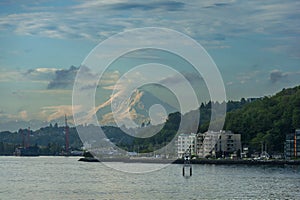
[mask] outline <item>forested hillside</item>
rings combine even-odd
[[[268,151],[279,152],[283,152],[284,148],[285,135],[295,131],[295,129],[300,128],[300,86],[289,89],[283,89],[282,91],[271,97],[264,97],[246,105],[241,108],[228,113],[226,117],[225,128],[227,130],[242,134],[242,142],[249,145],[253,149],[259,149],[262,142],[267,144]]]

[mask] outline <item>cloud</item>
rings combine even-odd
[[[287,77],[287,74],[286,74],[279,70],[272,70],[270,73],[270,80],[273,84],[274,83],[281,81],[282,79]]]
[[[123,3],[119,3],[113,4],[110,6],[111,9],[120,10],[136,9],[140,10],[149,11],[157,9],[169,11],[175,11],[179,10],[183,8],[185,4],[183,2],[171,1],[162,1],[160,2],[146,2],[140,3],[142,2],[137,3],[127,2]]]
[[[58,119],[65,116],[72,116],[73,114],[73,109],[75,109],[75,111],[80,108],[80,106],[76,106],[72,107],[72,105],[60,105],[56,106],[46,106],[41,108],[41,111],[39,115],[40,115],[42,119],[47,119],[45,120],[50,121]]]
[[[18,71],[3,71],[0,75],[1,81],[11,81],[15,79],[33,82],[43,82],[47,83],[46,90],[54,90],[60,93],[64,90],[72,88],[78,71],[80,68],[81,78],[82,81],[79,89],[84,90],[94,89],[99,86],[97,82],[98,78],[98,74],[93,73],[88,67],[84,66],[78,67],[72,66],[68,69],[43,68],[30,69],[24,72]],[[104,73],[100,81],[101,85],[104,87],[108,85],[113,84],[118,80],[120,75],[119,72],[115,70],[116,71],[108,71]],[[47,93],[49,91],[43,90],[39,92]],[[17,94],[15,90],[13,94]]]
[[[292,71],[286,72],[282,72],[281,70],[275,69],[271,71],[270,70],[269,76],[269,80],[273,83],[275,83],[285,81],[294,82],[298,84],[299,80],[300,71],[296,71],[290,72]]]
[[[10,82],[23,81],[27,79],[27,78],[28,77],[23,75],[27,73],[22,70],[20,70],[5,68],[0,68],[0,82]]]
[[[12,121],[23,120],[27,121],[29,120],[28,113],[26,110],[22,110],[15,114],[7,113],[2,110],[0,112],[0,117],[1,121],[10,121],[14,120]]]
[[[36,68],[34,69],[30,69],[23,73],[27,79],[34,81],[48,82],[52,79],[54,78],[55,74],[59,69],[53,68]]]
[[[203,79],[199,74],[193,73],[183,73],[182,75],[185,77],[188,82],[193,83],[198,83],[203,81]],[[160,81],[160,83],[165,84],[177,84],[181,83],[178,81],[183,81],[179,75],[174,75],[176,76],[170,76]]]
[[[215,2],[217,3],[212,2],[211,4],[203,6],[205,7],[203,8],[207,8],[222,7],[229,6],[230,4],[234,2],[235,1],[230,1],[232,2]]]
[[[243,39],[253,41],[263,50],[267,50],[273,53],[288,54],[296,58],[300,58],[299,49],[299,21],[300,15],[299,10],[300,2],[287,0],[283,3],[279,1],[268,3],[261,1],[236,1],[202,0],[179,1],[165,0],[160,1],[154,0],[147,1],[111,0],[93,0],[89,1],[73,1],[61,7],[55,7],[54,3],[22,5],[12,2],[7,10],[3,4],[0,20],[0,30],[4,35],[15,36],[36,36],[40,38],[50,38],[74,40],[80,39],[96,41],[98,42],[118,32],[134,28],[149,26],[171,28],[189,35],[208,48],[229,48],[233,46],[237,47],[243,44]],[[13,70],[4,72],[0,68],[0,82],[9,81],[21,81],[25,80],[44,81],[49,92],[72,87],[76,69],[60,69],[38,68],[22,72]],[[240,74],[237,80],[229,80],[228,84],[235,83],[253,83],[257,79],[265,77],[264,81],[268,81],[273,83],[291,79],[295,83],[299,83],[299,79],[289,71],[272,70],[274,71],[255,74],[248,73]],[[117,74],[108,75],[108,79],[103,79],[103,84],[106,89],[113,89],[112,83],[118,78]],[[86,90],[95,87],[97,83],[86,82],[81,88]],[[179,80],[175,77],[168,77],[161,81],[175,84]],[[192,74],[186,76],[188,80],[196,81],[200,79]],[[157,59],[149,57],[148,61]],[[22,46],[24,37],[16,39],[22,39]],[[265,59],[267,63],[272,60]],[[2,53],[3,59],[6,55]],[[141,59],[146,59],[146,55]],[[257,41],[258,37],[262,40]],[[253,54],[256,53],[250,49]]]
[[[49,83],[47,87],[47,89],[64,89],[68,88],[73,85],[76,74],[79,68],[72,66],[68,69],[64,69],[55,71],[55,75],[54,77]]]
[[[1,16],[0,21],[0,30],[6,30],[21,35],[35,35],[45,37],[63,39],[61,38],[75,39],[82,38],[97,41],[104,39],[113,34],[121,31],[133,28],[148,26],[168,27],[182,32],[187,34],[198,40],[202,40],[211,42],[220,41],[220,46],[225,47],[229,47],[224,43],[224,39],[228,37],[245,36],[249,37],[249,33],[254,33],[272,35],[292,35],[298,38],[299,34],[298,22],[300,15],[298,11],[300,3],[296,1],[286,1],[283,5],[281,2],[265,3],[258,1],[252,1],[242,2],[233,0],[231,1],[221,2],[216,0],[192,1],[151,1],[143,2],[139,1],[117,0],[113,1],[84,1],[76,2],[67,6],[63,9],[53,6],[46,7],[38,4],[18,8],[19,12],[9,13]],[[278,40],[278,37],[268,37],[273,40]],[[288,43],[291,47],[296,45],[289,41]],[[219,35],[221,29],[223,34]]]
[[[0,82],[20,81],[29,82],[48,82],[54,78],[56,71],[60,70],[59,69],[53,68],[33,68],[35,69],[30,69],[25,71],[23,70],[0,69]]]
[[[163,60],[162,56],[156,52],[154,52],[158,50],[150,49],[142,49],[144,50],[139,50],[133,51],[129,53],[124,55],[123,57],[125,58],[141,60],[149,62],[154,62],[152,63],[158,62],[158,63]]]
[[[248,72],[245,73],[242,73],[238,74],[237,78],[241,84],[244,84],[248,82],[254,83],[252,82],[258,82],[258,79],[262,73],[262,71],[256,70]]]
[[[99,82],[101,85],[105,86],[110,85],[114,85],[119,80],[120,76],[120,72],[117,70],[113,70],[115,71],[107,71],[104,73],[103,74]]]
[[[263,49],[264,50],[270,51],[270,52],[278,54],[282,54],[282,52],[284,52],[288,54],[291,58],[295,58],[299,59],[300,57],[300,43],[298,38],[294,36],[292,37],[280,38],[278,43],[274,44],[272,47],[268,47]],[[291,45],[290,46],[289,41],[294,41],[295,45]]]

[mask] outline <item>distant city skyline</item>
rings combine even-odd
[[[72,85],[78,68],[92,49],[107,38],[117,33],[135,28],[152,27],[160,27],[172,29],[183,33],[191,37],[203,46],[217,65],[223,78],[228,100],[238,100],[244,97],[259,97],[273,94],[285,88],[300,85],[300,12],[300,1],[290,0],[282,2],[274,0],[267,3],[260,1],[244,1],[232,0],[224,2],[216,1],[174,1],[170,0],[132,1],[124,0],[102,1],[39,1],[0,1],[0,94],[1,98],[0,113],[0,122],[38,120],[46,122],[63,118],[65,114],[72,116]],[[125,68],[127,64],[138,63],[140,59],[145,59],[145,55],[136,54],[123,60],[124,67],[119,67],[107,74],[107,80],[120,78],[118,72]],[[165,81],[171,81],[170,77],[165,76]],[[110,88],[109,81],[104,87]]]

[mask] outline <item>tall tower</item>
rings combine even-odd
[[[65,152],[68,153],[69,151],[69,128],[67,122],[67,118],[65,114]]]
[[[20,129],[20,130],[22,137],[22,147],[25,148],[26,147],[25,144],[25,136],[23,130]]]
[[[29,148],[30,146],[30,127],[28,127],[27,133],[27,137],[26,148]]]

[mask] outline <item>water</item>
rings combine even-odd
[[[173,164],[161,170],[144,174],[131,174],[114,170],[100,163],[92,163],[78,162],[78,157],[0,157],[0,199],[93,199],[200,199],[300,199],[300,166],[294,166],[279,167],[269,166],[217,165],[193,165],[193,176],[189,178],[182,177],[182,166]],[[123,163],[113,163],[116,165],[123,165]],[[143,164],[129,164],[138,166]]]

